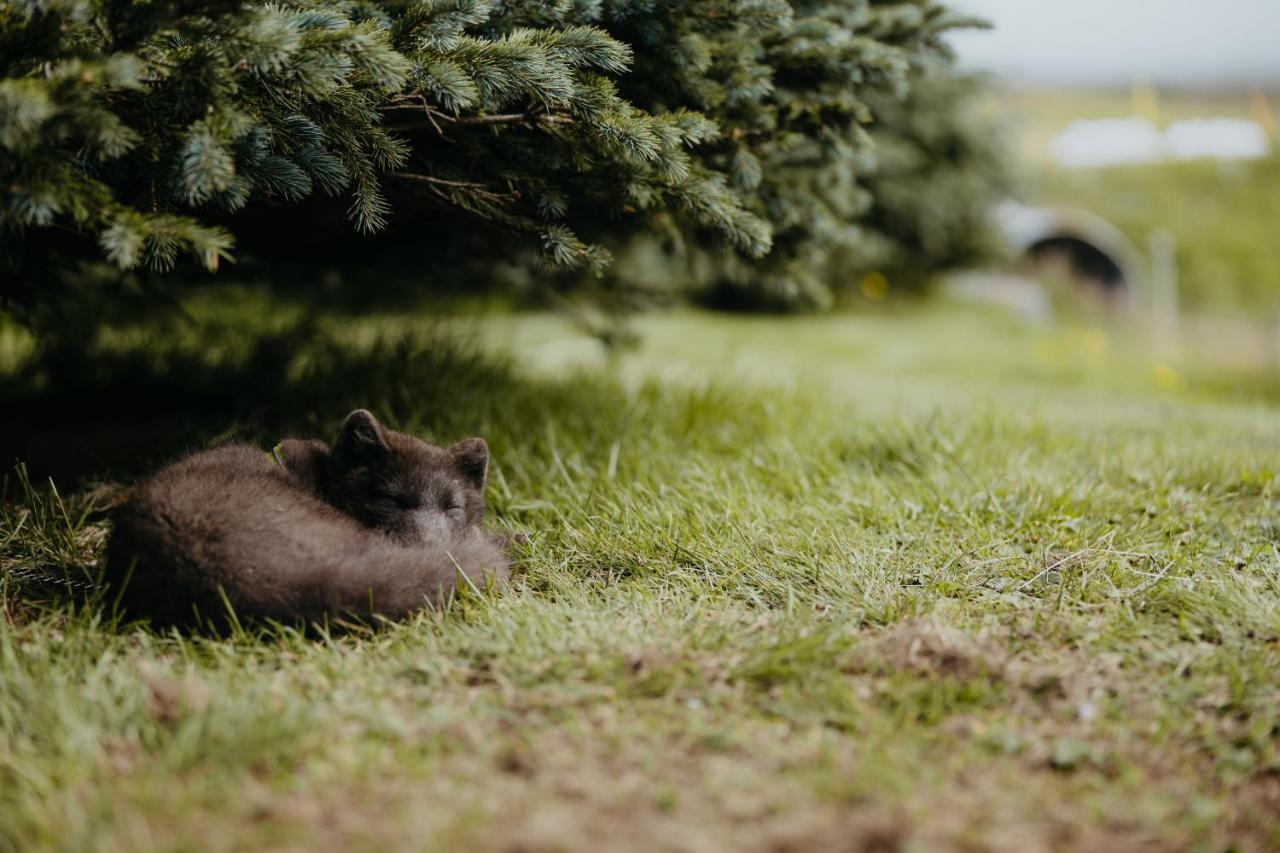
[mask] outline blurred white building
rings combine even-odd
[[[1261,125],[1252,121],[1222,118],[1208,118],[1173,122],[1164,133],[1169,158],[1178,159],[1216,158],[1221,159],[1254,159],[1266,156],[1270,152],[1271,144],[1267,133]]]
[[[1271,142],[1264,128],[1257,122],[1239,119],[1209,118],[1175,121],[1163,133],[1145,118],[1130,117],[1117,119],[1083,120],[1074,122],[1052,140],[1049,150],[1052,160],[1063,167],[1086,168],[1207,158],[1230,160],[1253,159],[1267,156],[1271,149]]]
[[[1075,121],[1051,141],[1049,149],[1050,157],[1059,165],[1076,168],[1090,168],[1117,165],[1154,162],[1163,159],[1166,147],[1163,134],[1147,120],[1136,117],[1125,118]]]

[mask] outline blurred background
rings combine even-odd
[[[962,69],[989,75],[993,82],[988,108],[1005,120],[1021,178],[1021,206],[1004,205],[998,214],[1009,249],[1023,262],[1011,270],[1035,281],[1039,288],[1025,288],[1026,280],[967,277],[953,284],[953,292],[1009,301],[1033,316],[1050,310],[1045,288],[1066,278],[1074,292],[1151,323],[1164,345],[1212,347],[1219,355],[1259,363],[1275,357],[1280,344],[1280,250],[1276,240],[1280,211],[1280,173],[1275,154],[1280,89],[1279,4],[1265,0],[1122,2],[1087,0],[1070,4],[1033,4],[1009,0],[962,0],[957,7],[991,20],[993,29],[960,31],[951,36]]]

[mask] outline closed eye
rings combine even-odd
[[[420,507],[420,501],[417,495],[399,495],[394,497],[395,503],[402,509],[408,510]]]

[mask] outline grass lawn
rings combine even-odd
[[[205,322],[154,338],[139,330],[105,339],[93,364],[74,371],[11,374],[0,385],[15,454],[31,464],[6,480],[0,527],[0,849],[896,850],[1273,850],[1280,846],[1280,398],[1274,373],[1240,378],[1148,356],[1124,329],[1028,328],[999,317],[937,309],[774,321],[675,313],[640,320],[641,350],[608,358],[553,317],[314,319],[309,337],[291,331],[289,311],[254,311],[254,336],[236,333],[245,309],[210,302],[192,310]],[[185,447],[232,436],[268,444],[289,431],[330,433],[355,405],[368,406],[395,426],[444,441],[481,433],[492,445],[491,524],[532,534],[518,582],[501,597],[460,596],[449,610],[383,629],[310,640],[292,631],[201,640],[114,624],[84,596],[107,528],[99,512],[121,481]],[[0,365],[22,363],[22,340],[0,337]]]

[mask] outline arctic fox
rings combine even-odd
[[[481,530],[489,452],[484,439],[472,438],[443,449],[382,426],[367,410],[350,413],[333,447],[316,440],[286,439],[271,454],[242,444],[195,453],[167,467],[135,486],[115,513],[105,570],[111,598],[119,602],[126,616],[146,618],[159,625],[223,623],[229,618],[315,624],[336,617],[402,618],[419,609],[440,603],[456,586],[460,573],[478,587],[507,580],[508,566],[501,540]]]

